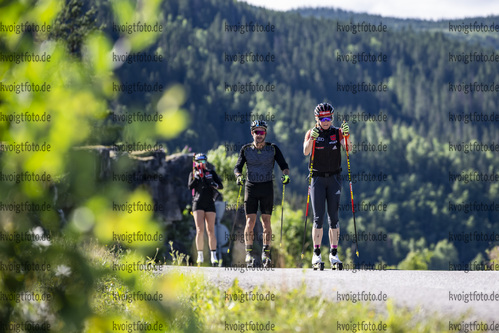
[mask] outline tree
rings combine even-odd
[[[87,4],[81,0],[65,0],[65,4],[57,16],[53,25],[53,29],[49,35],[49,39],[63,40],[65,41],[69,52],[70,53],[81,58],[81,50],[84,39],[92,32],[98,29],[102,29],[104,26],[97,27],[97,23],[96,19],[97,11],[93,1],[89,4]],[[87,10],[84,8],[90,6]]]

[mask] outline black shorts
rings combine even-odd
[[[206,212],[216,212],[214,202],[210,197],[209,200],[203,200],[193,201],[192,210],[193,212],[197,210],[202,210]]]
[[[273,192],[273,181],[268,181],[270,182],[256,183],[247,182],[245,188],[245,211],[246,215],[251,214],[257,214],[259,203],[260,205],[260,210],[262,214],[272,215],[274,197]]]

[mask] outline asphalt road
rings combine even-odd
[[[259,285],[261,291],[270,290],[279,290],[284,291],[303,287],[304,282],[310,295],[321,295],[333,302],[342,302],[365,301],[367,297],[377,296],[371,304],[377,305],[385,299],[393,299],[398,306],[405,306],[416,312],[418,316],[424,317],[428,315],[437,314],[454,318],[461,315],[467,320],[481,320],[488,323],[499,323],[499,272],[427,271],[373,270],[353,270],[333,271],[327,268],[323,271],[314,271],[310,269],[286,269],[276,268],[271,270],[238,268],[184,267],[167,266],[165,271],[180,270],[186,274],[199,274],[222,289],[227,289],[232,285],[235,278],[239,280],[239,286],[248,291]]]

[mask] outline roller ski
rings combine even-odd
[[[318,269],[322,271],[324,270],[325,264],[322,260],[320,251],[321,250],[317,251],[318,253],[314,250],[312,261],[312,266],[313,270],[317,270]]]
[[[255,266],[255,259],[252,254],[248,251],[247,250],[245,260],[247,268],[254,268]]]
[[[211,261],[212,267],[219,267],[221,263],[221,259],[220,262],[217,258],[216,253],[215,251],[211,251]]]
[[[202,251],[198,251],[197,259],[196,263],[197,261],[197,267],[203,266],[202,265],[204,261],[203,251],[202,253]]]
[[[271,267],[271,263],[270,252],[267,253],[267,251],[263,251],[262,256],[262,264],[263,268],[269,268]]]
[[[343,264],[338,258],[336,249],[333,249],[329,255],[329,259],[331,264],[331,269],[334,270],[343,270]]]

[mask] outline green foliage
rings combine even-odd
[[[398,264],[397,268],[403,270],[427,270],[429,262],[433,254],[427,249],[411,251],[403,261]]]
[[[313,247],[311,243],[311,229],[312,223],[309,215],[307,226],[306,249],[303,260],[301,256],[304,227],[304,214],[303,210],[297,210],[293,211],[288,203],[284,201],[284,214],[282,232],[282,243],[280,237],[282,209],[282,205],[275,206],[275,210],[272,215],[271,224],[272,230],[275,237],[272,249],[272,257],[275,262],[277,267],[310,267],[310,263],[312,255]]]
[[[207,151],[208,162],[215,166],[215,170],[223,183],[224,188],[219,191],[223,196],[224,200],[230,204],[236,203],[239,191],[239,186],[237,186],[234,174],[234,168],[237,162],[238,154],[227,154],[228,148],[227,146],[220,145],[216,149]],[[241,205],[242,199],[241,198],[240,203]],[[240,195],[243,196],[244,192]],[[245,166],[243,170],[245,170]]]
[[[429,269],[434,270],[449,270],[449,263],[457,263],[459,262],[457,250],[452,243],[449,243],[447,239],[445,239],[438,242],[433,250],[433,254],[430,260]]]
[[[245,323],[250,320],[265,324],[269,323],[275,325],[275,331],[284,332],[296,331],[309,332],[324,332],[334,330],[339,323],[356,323],[366,321],[379,323],[380,321],[387,325],[387,331],[396,332],[432,332],[436,331],[448,332],[448,318],[443,319],[435,315],[427,317],[424,321],[414,315],[415,312],[395,305],[391,299],[383,307],[360,303],[330,302],[323,296],[310,296],[305,285],[299,288],[290,290],[283,289],[275,290],[262,287],[256,287],[251,290],[245,290],[240,287],[237,280],[227,290],[212,287],[206,281],[191,279],[187,284],[190,292],[180,299],[183,304],[187,304],[194,309],[196,317],[199,321],[199,328],[206,332],[219,332],[225,329],[225,324]],[[273,295],[274,300],[266,301],[247,301],[240,296],[250,292]],[[327,309],[335,308],[335,316],[329,316]]]
[[[499,246],[495,247],[492,250],[488,251],[487,252],[488,256],[490,260],[490,264],[495,265],[499,264]]]
[[[410,240],[409,247],[410,250],[405,259],[398,264],[397,268],[404,270],[427,270],[430,263],[435,253],[426,247],[426,241],[422,238],[418,241]]]
[[[88,10],[84,10],[85,3],[80,0],[64,0],[62,7],[53,23],[53,28],[49,35],[49,39],[61,40],[65,41],[68,48],[68,52],[77,56],[81,56],[81,49],[85,38],[92,32],[98,29],[100,30],[104,27],[102,26],[98,28],[96,25],[97,10],[94,3],[90,3]]]
[[[173,265],[176,265],[181,266],[184,259],[185,259],[187,267],[189,264],[189,258],[190,256],[183,253],[179,253],[179,251],[175,250],[174,250],[172,241],[169,242],[171,249],[171,250],[170,254],[173,260]]]
[[[94,125],[104,123],[108,113],[108,107],[116,96],[112,89],[114,80],[119,83],[114,72],[110,55],[113,40],[103,32],[90,29],[92,20],[86,16],[74,22],[71,15],[92,15],[92,9],[85,11],[79,2],[73,2],[61,12],[63,1],[26,1],[2,3],[0,10],[2,24],[12,24],[27,21],[41,26],[50,24],[56,28],[52,37],[46,33],[1,33],[0,38],[0,54],[50,53],[50,62],[2,62],[1,69],[4,82],[26,82],[40,85],[49,83],[51,88],[48,92],[35,91],[20,93],[5,91],[0,92],[0,111],[4,116],[27,112],[37,115],[50,114],[50,121],[17,123],[13,121],[0,121],[0,141],[4,144],[23,142],[51,145],[50,151],[1,152],[0,169],[5,173],[21,173],[49,174],[52,178],[46,181],[16,182],[0,182],[0,192],[7,193],[2,202],[14,205],[24,202],[45,205],[43,209],[0,211],[0,232],[4,235],[14,235],[14,239],[0,242],[0,262],[52,264],[52,271],[1,270],[0,292],[11,295],[33,293],[50,296],[52,301],[20,302],[0,300],[0,322],[4,323],[32,321],[50,324],[54,331],[74,332],[86,331],[98,332],[109,331],[113,320],[139,319],[168,321],[177,306],[169,280],[157,281],[158,285],[145,285],[139,273],[117,273],[103,252],[101,264],[95,265],[91,249],[84,246],[92,237],[100,244],[112,244],[114,234],[129,234],[137,231],[162,232],[160,225],[151,212],[118,212],[113,209],[114,201],[152,203],[152,194],[145,188],[130,189],[122,184],[100,179],[97,166],[104,148],[94,149],[85,146],[95,140]],[[153,100],[155,108],[168,121],[150,126],[136,126],[127,134],[130,141],[139,141],[147,134],[147,142],[154,144],[178,135],[187,125],[187,114],[180,108],[183,101],[182,87],[173,86]],[[113,292],[122,293],[140,291],[163,292],[167,301],[140,306],[126,302],[114,302]],[[160,242],[128,242],[129,251],[125,255],[125,260],[139,260],[150,265]],[[130,14],[144,17],[146,21],[161,22],[157,3],[150,2],[136,8]],[[40,241],[16,241],[15,235],[35,235],[46,237]],[[139,50],[144,46],[144,41],[130,41],[132,49]],[[81,47],[82,58],[72,56],[68,51]],[[134,314],[129,318],[127,312],[133,308]],[[79,23],[83,24],[78,31],[73,30]],[[104,300],[93,303],[102,296]]]

